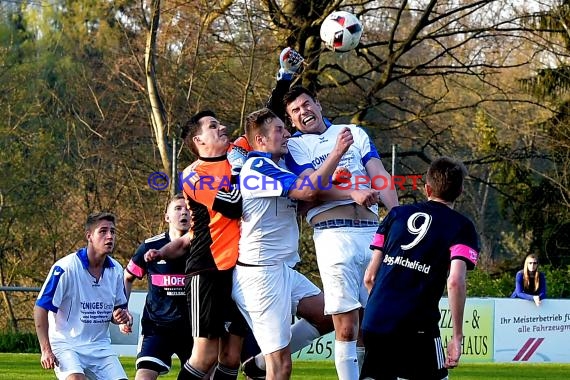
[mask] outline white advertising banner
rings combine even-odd
[[[570,300],[563,300],[545,299],[539,308],[531,301],[516,299],[495,299],[495,330],[494,341],[495,349],[494,362],[555,362],[566,363],[570,362]]]
[[[111,342],[113,349],[121,356],[129,356],[136,357],[139,341],[142,341],[141,328],[140,320],[141,320],[147,292],[132,292],[129,301],[129,310],[133,317],[132,334],[124,334],[120,332],[117,325],[111,324],[110,328]]]
[[[531,301],[506,298],[467,298],[465,308],[463,333],[464,331],[462,362],[547,362],[570,363],[570,300],[554,299],[546,299],[539,308]],[[121,334],[116,325],[111,325],[111,339],[113,347],[119,355],[135,357],[141,338],[140,320],[145,302],[146,292],[133,292],[128,307],[134,318],[133,333],[128,335]],[[292,355],[293,359],[308,360],[334,360],[334,333],[330,333],[315,340],[308,346]],[[447,299],[443,298],[440,302],[441,319],[439,325],[443,342],[445,346],[451,335],[452,330],[451,317]]]

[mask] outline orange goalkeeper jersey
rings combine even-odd
[[[230,184],[231,174],[231,167],[225,156],[210,158],[201,158],[193,163],[184,170],[182,182],[183,191],[189,207],[192,212],[193,228],[192,226],[193,235],[186,263],[186,273],[190,274],[202,271],[215,269],[222,270],[230,269],[235,266],[238,254],[239,230],[239,224],[242,209],[241,196],[237,188],[233,188]]]

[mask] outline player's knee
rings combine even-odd
[[[80,373],[73,373],[66,377],[66,380],[87,380],[87,378],[84,374]]]
[[[349,324],[340,324],[335,325],[335,330],[336,340],[343,341],[355,341],[357,338],[358,333],[357,331],[357,327],[353,325]]]
[[[220,363],[229,368],[236,368],[240,366],[241,360],[241,353],[238,347],[227,347],[221,350],[219,354],[219,358],[218,359]]]

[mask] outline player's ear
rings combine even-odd
[[[424,186],[425,192],[428,198],[432,195],[433,191],[432,187],[427,183],[426,182]]]
[[[317,101],[319,100],[315,98],[315,103],[318,107],[319,111],[322,111],[322,107],[319,101]]]
[[[192,136],[192,141],[195,145],[199,145],[201,142],[201,140],[199,136],[194,136],[193,138]]]
[[[256,134],[254,138],[254,143],[257,148],[262,147],[264,145],[263,140],[264,136],[261,134]]]

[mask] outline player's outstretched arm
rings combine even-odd
[[[59,364],[57,359],[53,353],[49,339],[48,330],[48,311],[40,306],[34,306],[34,311],[33,311],[35,327],[41,351],[41,362],[42,368],[47,369],[52,369]]]
[[[169,260],[178,258],[184,255],[190,246],[192,235],[190,231],[184,235],[172,241],[164,246],[160,250],[150,249],[145,253],[144,258],[146,262],[162,260],[162,259]]]
[[[457,366],[462,352],[463,324],[464,309],[466,297],[466,278],[467,264],[462,260],[456,259],[451,262],[449,275],[447,280],[448,300],[452,318],[452,337],[447,346],[447,355],[445,364],[447,368],[453,368]]]
[[[301,67],[302,67],[304,59],[300,54],[290,47],[287,47],[281,51],[279,58],[280,67],[277,76],[277,81],[276,86],[273,90],[266,104],[267,108],[271,109],[273,112],[283,120],[285,120],[286,115],[285,108],[283,104],[283,99],[285,95],[289,90],[295,74],[299,73]]]

